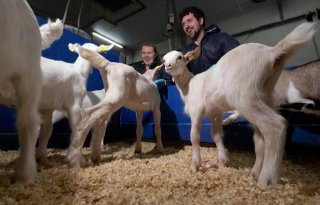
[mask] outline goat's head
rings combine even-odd
[[[78,52],[81,57],[89,61],[94,67],[103,69],[109,62],[110,61],[106,60],[102,55],[101,56],[98,52],[90,50],[82,46],[78,47]]]
[[[106,52],[112,49],[114,45],[113,44],[108,46],[103,44],[99,46],[96,45],[92,43],[86,43],[81,46],[82,47],[92,51],[99,52]],[[70,42],[68,46],[70,51],[74,52],[79,53],[79,49],[80,45],[78,43],[72,44]]]
[[[182,74],[186,68],[187,59],[186,61],[186,59],[181,52],[176,51],[172,51],[168,53],[163,57],[165,67],[165,71],[173,77],[178,76]]]

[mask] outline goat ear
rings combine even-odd
[[[105,53],[112,49],[114,46],[114,44],[109,45],[109,46],[102,44],[98,47],[98,50],[101,52],[105,52]]]
[[[93,66],[94,67],[98,68],[102,68],[106,66],[108,62],[105,58],[98,53],[87,49],[82,47],[80,47],[79,50],[79,55],[85,59],[89,61],[90,61]]]
[[[70,43],[69,42],[68,47],[71,52],[74,52],[79,53],[79,49],[80,45],[76,43],[74,44]]]
[[[184,56],[184,57],[186,64],[195,59],[199,57],[201,53],[201,51],[200,47],[195,48],[194,50],[187,52]]]
[[[191,56],[188,56],[187,54],[183,56],[183,62],[184,60],[185,64],[187,64],[193,59],[189,57]]]

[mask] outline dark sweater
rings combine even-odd
[[[213,25],[205,30],[205,34],[200,44],[201,52],[200,56],[196,59],[188,63],[187,68],[194,74],[198,74],[205,71],[213,65],[217,63],[219,59],[229,51],[238,46],[239,42],[234,38],[228,34],[220,31],[219,27]],[[189,51],[194,50],[198,45],[192,41],[183,51],[184,55]]]

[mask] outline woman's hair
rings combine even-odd
[[[196,7],[186,7],[180,12],[179,17],[181,22],[182,20],[182,18],[190,13],[192,13],[197,20],[199,21],[201,17],[202,19],[203,17],[203,27],[205,27],[205,15],[204,13],[200,8]]]

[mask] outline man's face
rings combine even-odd
[[[183,17],[182,19],[182,23],[183,29],[185,32],[191,39],[196,40],[200,33],[202,29],[203,23],[203,18],[200,18],[199,21],[195,18],[193,13],[189,13],[189,14]]]
[[[152,46],[143,46],[142,48],[141,55],[142,59],[145,64],[145,65],[150,66],[154,60],[156,56],[154,55],[156,55],[154,50]]]

